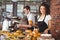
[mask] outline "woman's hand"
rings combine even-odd
[[[44,33],[48,34],[48,30],[47,28],[44,32]]]

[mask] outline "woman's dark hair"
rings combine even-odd
[[[25,6],[24,9],[27,8],[25,9],[30,10],[30,6]]]
[[[50,14],[49,4],[48,6],[45,2],[43,3],[39,6],[39,15],[41,15],[40,8],[42,6],[44,6],[46,11],[46,15]]]

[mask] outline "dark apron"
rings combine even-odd
[[[46,29],[48,28],[48,25],[44,22],[46,15],[43,20],[44,21],[39,21],[38,24],[39,32],[43,33],[45,30]]]
[[[32,30],[33,32],[34,27],[33,26],[29,28],[28,29],[28,30]]]
[[[26,29],[31,30],[33,31],[34,27],[32,25],[31,27]],[[28,20],[26,17],[27,24],[29,25]]]

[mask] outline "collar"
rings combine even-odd
[[[28,18],[31,13],[30,14],[30,11],[27,15]]]

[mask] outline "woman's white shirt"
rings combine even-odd
[[[51,16],[50,15],[46,15],[44,22],[48,25],[48,21],[51,20]],[[38,18],[38,22],[43,21],[44,18],[40,19],[38,15],[37,20]]]

